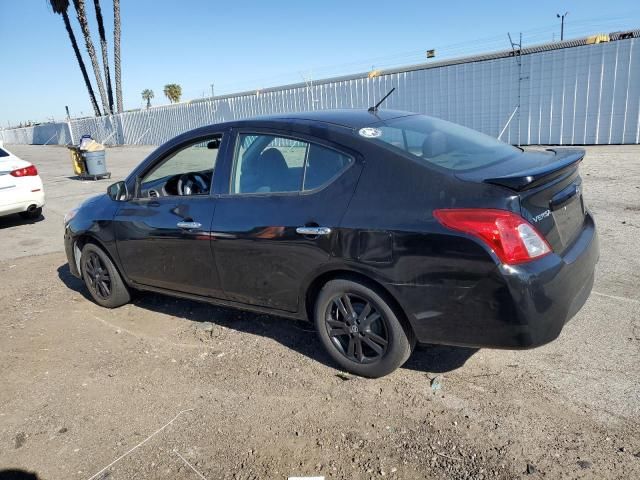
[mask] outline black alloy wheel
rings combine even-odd
[[[315,302],[314,313],[314,321],[320,340],[330,357],[344,370],[364,377],[375,378],[389,374],[400,366],[408,359],[415,344],[415,338],[410,328],[405,328],[399,318],[402,314],[388,294],[372,284],[348,279],[338,278],[327,282],[319,292]]]
[[[348,359],[361,364],[374,363],[385,355],[389,342],[389,338],[385,320],[383,316],[370,301],[355,294],[349,293],[344,293],[334,297],[328,305],[325,316],[325,324],[329,337],[338,350]]]
[[[96,252],[89,252],[86,264],[85,271],[87,275],[87,285],[91,292],[104,300],[108,300],[111,295],[111,279],[105,264],[102,261]]]
[[[130,293],[120,274],[109,256],[99,247],[92,243],[87,243],[82,249],[80,260],[80,268],[83,279],[91,296],[96,303],[104,307],[111,308],[115,308],[123,305],[129,302],[131,298]]]

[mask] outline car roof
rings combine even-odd
[[[373,112],[363,109],[335,109],[331,110],[322,110],[306,112],[286,113],[272,115],[260,116],[242,120],[241,122],[262,121],[290,123],[297,121],[308,121],[326,123],[355,129],[383,121],[405,116],[416,115],[415,113],[395,110],[380,110]]]

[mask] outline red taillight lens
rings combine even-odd
[[[515,264],[524,263],[543,256],[551,252],[551,248],[545,239],[536,231],[534,227],[523,218],[515,213],[504,210],[490,209],[439,209],[434,211],[434,217],[443,225],[451,229],[463,232],[479,238],[487,244],[505,264]]]
[[[15,177],[35,176],[39,174],[36,167],[32,165],[29,166],[24,168],[14,170],[10,172],[11,175]]]

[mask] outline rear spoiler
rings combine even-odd
[[[533,188],[539,185],[553,180],[576,168],[578,163],[583,160],[585,153],[584,149],[547,149],[547,151],[554,153],[555,157],[552,163],[518,172],[500,177],[484,179],[484,182],[509,188],[516,191],[521,191]]]

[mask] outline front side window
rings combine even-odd
[[[213,137],[199,140],[180,149],[163,160],[141,178],[141,197],[155,197],[181,195],[205,195],[209,194],[216,160],[221,140],[220,136]]]
[[[337,175],[352,161],[350,157],[326,147],[295,139],[270,135],[240,134],[238,140],[230,193],[275,193],[298,192],[302,190],[312,190],[323,185]]]
[[[466,170],[486,166],[512,157],[521,152],[521,150],[482,133],[453,123],[434,118],[418,115],[393,119],[373,126],[380,130],[382,134],[375,140],[384,142],[432,164],[452,170]]]

